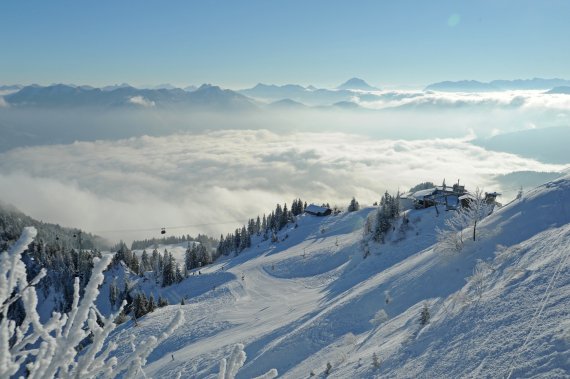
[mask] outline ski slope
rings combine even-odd
[[[131,337],[137,340],[159,333],[181,306],[187,322],[153,352],[145,369],[146,375],[155,378],[170,378],[179,373],[188,378],[216,378],[218,363],[236,343],[243,343],[248,357],[237,378],[252,378],[276,367],[281,378],[323,377],[327,362],[331,364],[330,378],[385,378],[531,377],[570,378],[570,179],[561,179],[533,190],[489,216],[478,227],[478,242],[469,241],[460,254],[443,253],[437,249],[436,226],[442,227],[447,213],[437,215],[434,209],[408,211],[409,227],[400,229],[401,220],[383,245],[363,238],[362,225],[374,208],[327,217],[301,216],[296,227],[281,231],[277,243],[254,239],[253,246],[236,257],[224,259],[202,269],[202,275],[190,277],[179,284],[160,290],[171,299],[189,297],[185,305],[171,305],[144,316],[133,329],[131,321],[120,327],[113,337],[120,345],[118,359],[128,350]],[[420,312],[426,303],[431,317],[428,325],[420,326]],[[379,367],[373,367],[372,354],[379,357]],[[364,250],[370,250],[370,255],[364,259]]]

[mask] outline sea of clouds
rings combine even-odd
[[[561,171],[566,166],[546,164],[511,154],[489,151],[471,144],[467,138],[395,139],[381,139],[343,132],[275,132],[264,129],[252,130],[245,129],[182,133],[154,137],[146,136],[123,139],[16,148],[0,154],[0,186],[3,200],[40,219],[94,231],[114,240],[152,237],[158,235],[160,227],[198,225],[168,231],[175,234],[200,232],[216,235],[228,232],[248,219],[273,209],[276,203],[290,202],[299,196],[308,202],[326,202],[344,207],[354,195],[361,203],[370,204],[378,200],[384,191],[405,191],[421,181],[445,181],[449,184],[459,180],[470,188],[504,191],[510,196],[518,189],[501,187],[492,180],[494,175],[520,171]],[[142,231],[125,232],[131,228]]]
[[[503,201],[508,201],[519,188],[502,188],[496,176],[521,171],[549,172],[566,170],[567,165],[547,164],[530,158],[532,154],[522,156],[484,149],[475,141],[506,133],[552,127],[569,127],[570,95],[546,94],[542,91],[512,91],[485,93],[454,93],[414,91],[380,91],[354,98],[363,108],[356,110],[324,108],[266,110],[232,113],[161,110],[142,99],[132,99],[135,108],[98,111],[83,109],[21,109],[0,103],[0,176],[1,200],[14,205],[35,218],[97,232],[113,240],[154,237],[162,227],[185,226],[178,229],[170,228],[168,233],[207,233],[216,235],[231,231],[249,218],[273,209],[276,203],[290,202],[299,196],[308,202],[327,203],[344,207],[354,195],[363,204],[373,204],[384,191],[405,191],[419,182],[428,181],[453,183],[459,180],[472,189],[478,186],[490,191],[504,191]]]

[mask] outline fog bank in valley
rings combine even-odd
[[[337,132],[322,133],[308,132],[279,133],[267,130],[216,130],[197,133],[178,133],[159,137],[143,136],[118,140],[90,141],[12,149],[0,155],[0,183],[5,201],[14,204],[23,211],[41,219],[79,227],[100,233],[112,239],[144,238],[156,235],[163,226],[201,225],[170,231],[174,233],[210,233],[215,235],[232,230],[237,224],[274,207],[276,203],[290,202],[298,196],[309,202],[326,202],[344,207],[353,195],[365,205],[377,201],[383,191],[405,191],[416,183],[428,180],[454,182],[458,179],[469,187],[480,186],[490,190],[506,190],[512,194],[516,189],[500,187],[491,180],[494,175],[520,171],[560,171],[566,166],[547,164],[506,153],[488,151],[472,144],[464,138],[400,139],[378,139],[362,135]],[[126,229],[151,229],[151,231],[121,232]]]

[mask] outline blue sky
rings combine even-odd
[[[333,86],[353,76],[362,77],[375,86],[421,86],[435,81],[469,79],[485,80],[542,77],[570,78],[570,2],[558,0],[540,1],[523,0],[433,1],[231,1],[77,1],[4,1],[0,3],[0,84],[33,83],[48,84],[58,82],[99,85],[127,82],[135,85],[169,83],[180,85],[210,83],[232,88],[248,87],[260,82],[281,84],[293,83]]]

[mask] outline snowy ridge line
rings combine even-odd
[[[514,354],[509,367],[509,372],[505,379],[510,379],[511,376],[514,370],[514,364],[516,359],[520,354],[522,350],[527,344],[531,337],[538,320],[540,317],[550,296],[553,285],[556,281],[562,268],[566,265],[566,261],[570,255],[568,252],[564,257],[565,250],[562,250],[560,262],[546,289],[540,304],[540,306],[535,314],[531,320],[531,327],[523,344],[519,347],[518,351]]]

